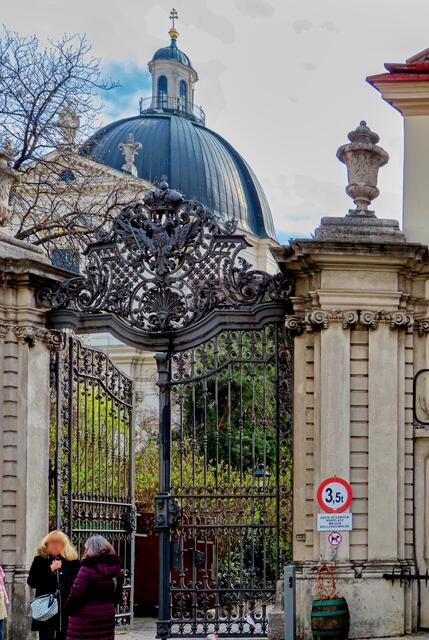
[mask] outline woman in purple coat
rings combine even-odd
[[[123,582],[123,572],[121,568],[120,561],[113,548],[105,538],[99,535],[95,535],[87,540],[79,572],[73,585],[67,605],[67,611],[70,616],[67,631],[67,640],[114,640],[115,620],[115,605],[120,601]]]

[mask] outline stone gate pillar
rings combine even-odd
[[[416,628],[416,583],[387,580],[383,575],[406,568],[414,572],[413,524],[413,441],[412,386],[419,320],[427,314],[428,300],[424,285],[429,271],[427,246],[407,242],[395,220],[378,219],[366,206],[378,193],[373,168],[387,162],[387,154],[375,144],[379,138],[362,122],[357,130],[349,134],[350,143],[339,150],[338,158],[348,164],[349,184],[347,191],[357,206],[343,218],[323,218],[313,239],[294,240],[276,253],[283,269],[295,274],[294,316],[286,318],[286,325],[295,331],[294,452],[295,467],[294,490],[294,558],[298,570],[297,593],[298,630],[299,637],[311,637],[310,614],[315,572],[320,557],[335,562],[338,594],[347,598],[351,614],[351,637],[399,636]],[[316,499],[317,488],[322,479],[338,475],[352,483],[353,531],[344,533],[344,542],[334,551],[328,543],[327,533],[317,532],[316,517],[319,510]]]
[[[45,328],[45,312],[36,302],[36,292],[39,287],[61,277],[65,273],[53,268],[40,249],[16,240],[4,233],[0,233],[0,274],[1,278],[0,297],[0,563],[4,568],[11,602],[8,624],[8,640],[25,640],[31,637],[28,606],[29,596],[26,580],[30,563],[40,540],[47,533],[48,517],[50,350],[60,347],[60,333]],[[0,153],[0,213],[3,220],[7,220],[8,195],[15,174],[9,167],[4,153]]]

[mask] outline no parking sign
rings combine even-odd
[[[340,545],[343,540],[342,534],[341,533],[336,531],[333,531],[329,533],[328,537],[328,541],[331,546],[336,547]]]

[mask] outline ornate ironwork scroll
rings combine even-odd
[[[168,496],[158,514],[160,528],[169,517],[171,556],[169,575],[161,575],[161,592],[168,592],[167,628],[157,629],[164,637],[204,637],[216,631],[222,637],[266,637],[268,625],[267,609],[275,600],[276,582],[284,565],[291,560],[292,482],[292,340],[281,324],[272,323],[259,330],[226,331],[193,349],[173,355],[171,359],[172,425],[171,474]]]
[[[292,284],[280,274],[272,275],[253,269],[242,253],[249,245],[244,236],[236,234],[236,224],[232,221],[221,225],[216,216],[198,202],[185,200],[182,194],[172,189],[163,180],[158,188],[147,193],[143,202],[124,209],[114,220],[111,230],[98,242],[90,244],[87,249],[83,275],[61,283],[56,290],[43,292],[42,297],[48,300],[53,310],[51,317],[52,323],[64,324],[65,315],[60,312],[67,310],[69,319],[74,314],[86,329],[104,328],[100,316],[108,314],[113,318],[112,323],[120,321],[124,335],[152,345],[156,335],[174,335],[192,328],[213,311],[250,310],[262,302],[287,302]]]
[[[86,538],[95,534],[102,534],[112,543],[122,560],[125,571],[125,586],[122,601],[117,612],[117,624],[129,624],[132,616],[135,514],[134,501],[134,444],[132,411],[133,389],[132,381],[119,370],[105,353],[86,347],[76,337],[69,337],[64,350],[53,354],[53,372],[50,455],[51,465],[51,511],[52,525],[67,532],[81,554]]]

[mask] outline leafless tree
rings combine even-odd
[[[58,41],[51,41],[43,47],[35,36],[24,37],[3,27],[0,37],[0,144],[13,150],[12,167],[21,173],[21,180],[11,194],[12,226],[16,237],[44,246],[48,253],[55,246],[78,248],[85,244],[95,231],[108,223],[117,207],[124,206],[136,198],[139,190],[139,181],[127,179],[118,172],[108,172],[103,167],[83,158],[79,153],[81,146],[99,125],[99,117],[102,106],[101,94],[117,86],[112,80],[103,78],[99,60],[92,55],[91,46],[83,35],[66,35]]]

